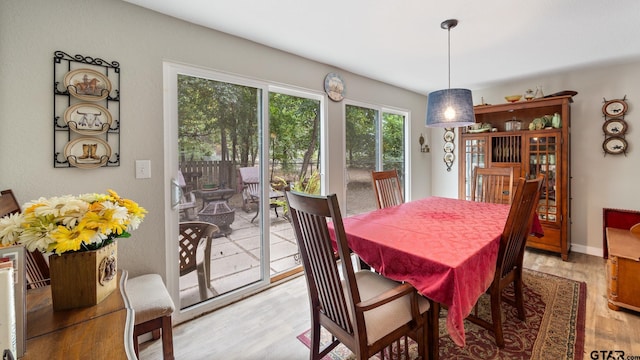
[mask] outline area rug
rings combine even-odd
[[[439,347],[440,359],[560,359],[583,360],[584,350],[585,314],[586,300],[586,283],[579,282],[531,270],[525,269],[523,276],[525,285],[524,289],[526,322],[520,321],[517,317],[517,310],[503,301],[503,326],[505,345],[503,349],[497,347],[492,333],[485,329],[465,320],[466,345],[462,348],[453,343],[446,330],[446,310],[440,312],[440,322]],[[324,360],[355,359],[354,354],[340,343]],[[479,301],[479,312],[481,317],[490,320],[490,308],[488,295],[483,295]],[[310,347],[310,329],[297,337],[306,347]],[[410,340],[410,354],[417,354],[417,345]],[[327,343],[330,339],[330,334],[323,329],[321,338]],[[507,289],[504,294],[512,295],[511,289]]]

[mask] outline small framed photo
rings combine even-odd
[[[15,308],[16,330],[16,342],[17,358],[21,358],[25,352],[26,342],[26,293],[25,270],[25,248],[20,245],[5,247],[0,248],[0,259],[8,259],[13,263],[14,273],[14,300]]]

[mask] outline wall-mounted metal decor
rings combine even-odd
[[[448,173],[450,172],[455,158],[454,152],[455,148],[454,139],[455,141],[455,133],[453,128],[445,128],[444,136],[443,137],[445,141],[444,148],[444,157],[443,159],[446,165]]]
[[[117,61],[108,62],[103,59],[80,55],[72,56],[62,51],[55,51],[53,60],[54,68],[54,109],[53,113],[54,141],[54,168],[76,167],[85,169],[120,166],[120,65]]]
[[[605,156],[608,154],[617,155],[622,154],[626,155],[628,145],[625,137],[628,127],[625,118],[624,120],[628,107],[625,94],[623,99],[604,100],[604,104],[602,110],[605,121],[602,128],[604,133],[605,139],[602,145]]]

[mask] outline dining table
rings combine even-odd
[[[352,251],[383,276],[398,281],[407,282],[414,286],[419,293],[447,308],[446,328],[453,341],[460,346],[465,346],[464,319],[468,316],[479,298],[488,288],[493,279],[501,236],[510,209],[509,205],[478,202],[442,197],[428,197],[395,206],[346,217],[343,221],[348,244]],[[538,221],[535,229],[541,229]],[[437,330],[437,320],[434,325]]]

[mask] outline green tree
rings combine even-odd
[[[404,116],[395,114],[383,113],[382,134],[383,168],[386,170],[398,168],[398,162],[402,163],[404,159]]]
[[[351,167],[370,167],[375,164],[376,144],[376,120],[378,116],[378,111],[373,109],[348,105],[346,108],[346,137],[347,165]]]

